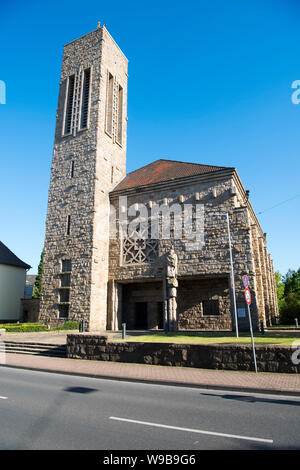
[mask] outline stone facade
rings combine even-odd
[[[273,264],[266,247],[266,237],[259,224],[237,172],[234,168],[160,161],[126,175],[127,97],[127,60],[106,29],[102,27],[66,45],[64,51],[61,75],[47,216],[40,312],[41,321],[52,325],[69,320],[84,321],[88,331],[118,330],[125,321],[128,328],[139,329],[222,329],[231,330],[235,328],[233,291],[235,293],[239,316],[239,329],[249,328],[245,305],[242,275],[248,274],[252,296],[251,311],[254,330],[262,321],[266,327],[278,317]],[[227,214],[230,222],[235,288],[231,285]],[[187,231],[177,232],[183,219],[190,222],[190,229],[196,240],[191,240]],[[132,223],[143,207],[143,223],[134,231]],[[169,233],[164,233],[164,222],[168,217],[163,208],[170,209]],[[176,269],[170,265],[170,252],[176,259]]]
[[[48,206],[40,312],[41,320],[47,323],[56,323],[59,318],[63,322],[67,316],[69,320],[85,320],[87,327],[93,329],[106,329],[106,311],[108,264],[109,224],[109,191],[126,173],[127,59],[113,40],[104,26],[66,45],[64,49],[57,114],[55,138]],[[82,110],[83,78],[85,69],[90,71],[90,81],[88,101],[88,120],[84,129],[80,129],[80,114]],[[67,98],[70,77],[74,77],[73,108],[70,114],[71,126],[70,132],[65,133],[68,108]],[[106,100],[109,78],[113,76],[111,112],[111,135],[107,131],[107,117]],[[122,117],[121,128],[123,133],[117,142],[116,132],[118,115]],[[62,260],[71,260],[70,271],[63,277]],[[117,95],[121,85],[123,94],[121,104],[117,102]],[[69,273],[69,281],[67,286],[62,285],[62,277],[66,278]],[[118,112],[118,105],[122,106],[122,113]]]
[[[245,316],[238,319],[240,329],[249,329],[244,297],[243,275],[248,274],[252,296],[251,312],[254,329],[258,329],[261,320],[265,325],[270,325],[278,317],[273,266],[265,246],[266,240],[241,182],[235,169],[229,168],[210,175],[195,176],[142,187],[110,192],[110,199],[116,215],[117,234],[120,233],[120,221],[123,197],[128,206],[141,205],[149,208],[148,213],[149,221],[153,222],[150,206],[158,205],[161,209],[166,199],[170,208],[177,204],[184,210],[184,204],[203,205],[203,245],[194,249],[192,242],[184,238],[176,239],[173,234],[167,239],[160,238],[157,243],[157,252],[151,262],[128,263],[124,255],[124,241],[120,235],[110,240],[109,271],[110,293],[108,299],[108,329],[120,329],[122,320],[128,317],[121,313],[130,309],[132,315],[128,325],[133,328],[134,302],[142,302],[144,288],[144,301],[149,302],[147,293],[149,282],[157,281],[160,286],[161,296],[160,301],[165,301],[163,260],[171,246],[175,247],[178,258],[177,316],[179,329],[234,329],[233,300],[231,293],[229,248],[226,213],[229,214],[235,283],[236,303],[240,313],[243,308]],[[202,304],[206,301],[218,301],[218,313],[212,315],[204,314]],[[130,284],[139,282],[139,299],[135,300],[132,295],[129,301],[121,292],[131,290]],[[159,302],[156,295],[152,300]],[[150,310],[154,307],[149,304]],[[149,317],[154,315],[150,312]]]

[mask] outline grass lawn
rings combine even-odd
[[[39,323],[10,323],[0,324],[0,329],[4,328],[7,333],[22,332],[22,333],[27,332],[36,332],[47,331],[70,330],[78,330],[80,325],[76,322],[67,322],[61,326],[48,329],[46,325]]]
[[[228,332],[212,333],[207,333],[203,332],[196,334],[188,334],[184,332],[180,333],[171,333],[165,334],[160,332],[158,333],[152,333],[147,335],[135,336],[128,333],[124,341],[131,342],[142,342],[165,343],[192,344],[251,344],[251,340],[250,333],[240,333],[238,339],[236,338],[235,333]],[[300,334],[294,333],[276,332],[272,332],[262,335],[260,334],[254,335],[255,344],[259,345],[291,345],[296,340],[300,340]],[[121,341],[118,339],[113,339],[116,341]]]

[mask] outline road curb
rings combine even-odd
[[[209,390],[230,391],[234,392],[253,393],[269,395],[278,395],[300,397],[300,390],[298,391],[284,390],[262,389],[255,387],[249,387],[221,385],[202,383],[194,383],[153,379],[145,379],[128,377],[112,376],[88,373],[71,371],[64,371],[57,369],[51,369],[25,366],[2,364],[2,367],[27,370],[41,372],[45,372],[66,375],[87,377],[97,379],[115,380],[118,381],[139,383],[155,385],[160,385],[175,386],[189,388],[196,388]]]

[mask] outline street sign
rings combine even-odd
[[[248,286],[245,290],[245,299],[247,304],[250,305],[251,303],[251,294],[249,289]]]
[[[249,285],[249,283],[248,276],[246,275],[244,275],[242,279],[243,281],[243,283],[246,289]]]

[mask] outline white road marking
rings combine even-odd
[[[252,441],[268,443],[272,444],[274,440],[270,439],[260,438],[245,436],[237,435],[207,431],[195,429],[180,427],[161,424],[149,422],[135,420],[123,418],[115,417],[108,418],[112,420],[120,421],[149,426],[164,428],[174,430],[189,432],[208,435],[237,439],[248,440]]]
[[[8,397],[0,396],[0,399],[4,399],[2,400],[8,399]]]

